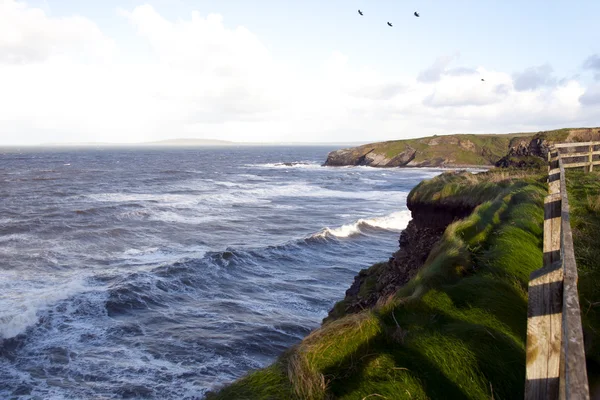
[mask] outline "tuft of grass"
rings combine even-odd
[[[445,175],[423,183],[411,193],[414,202],[467,203],[469,194],[476,195],[480,204],[470,216],[449,226],[418,274],[386,303],[371,310],[345,316],[327,323],[312,333],[269,368],[253,373],[214,395],[210,399],[338,399],[357,400],[383,398],[394,399],[505,399],[522,397],[524,388],[527,308],[527,286],[529,274],[542,265],[543,198],[548,188],[535,176],[511,177],[492,174],[472,177],[457,174]],[[268,378],[275,382],[272,392],[260,386]],[[232,393],[242,393],[244,397],[231,397]]]
[[[287,376],[284,372],[282,362],[279,361],[264,369],[252,372],[239,380],[234,385],[230,385],[223,388],[217,393],[207,393],[206,400],[221,399],[235,399],[239,400],[248,399],[262,399],[266,400],[285,399],[293,399],[294,395]]]

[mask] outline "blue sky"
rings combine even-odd
[[[368,141],[467,131],[474,132],[499,132],[578,125],[600,125],[600,91],[595,75],[600,72],[600,66],[586,61],[600,52],[595,26],[600,10],[600,2],[594,1],[485,1],[305,1],[301,2],[224,0],[164,1],[105,0],[101,2],[0,0],[6,14],[17,13],[5,24],[22,39],[0,42],[0,66],[11,73],[12,81],[27,85],[35,72],[35,93],[51,99],[51,91],[71,83],[68,75],[62,75],[57,65],[84,77],[96,70],[117,91],[128,91],[123,97],[135,99],[140,87],[149,90],[130,114],[118,107],[113,114],[101,104],[113,105],[105,85],[87,88],[95,111],[87,109],[85,121],[76,121],[66,113],[14,108],[11,116],[0,116],[0,144],[81,139],[131,142],[173,137],[210,137],[236,140],[287,141]],[[193,72],[218,57],[224,57],[218,68],[228,65],[236,71],[232,81],[222,81],[222,91],[209,71],[201,77]],[[234,106],[223,95],[231,92],[247,94],[248,100]],[[213,31],[202,28],[210,13],[222,16]],[[64,92],[64,106],[77,102],[73,96],[86,96],[73,88]],[[373,97],[373,90],[402,86],[393,96]],[[140,120],[157,114],[152,107],[174,109],[152,122]],[[151,77],[153,88],[136,80],[135,68]],[[457,67],[475,71],[469,78],[458,76]],[[169,92],[174,78],[180,78],[181,91]],[[40,53],[30,61],[22,58],[33,50]],[[254,66],[252,72],[243,68],[249,58]],[[244,52],[250,48],[262,55],[257,58]],[[485,87],[470,85],[486,77]],[[68,35],[56,32],[72,24]],[[185,82],[192,82],[190,92],[184,93]],[[31,17],[42,13],[44,24]],[[160,36],[169,37],[172,43],[164,43]],[[100,128],[89,121],[98,118]],[[32,31],[49,39],[40,40]],[[157,95],[155,103],[147,98]],[[51,84],[39,78],[43,74]],[[203,38],[193,37],[202,31]],[[76,46],[70,39],[78,37]]]

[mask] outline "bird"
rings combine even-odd
[[[481,78],[481,81],[485,81],[485,79],[483,78]]]
[[[394,26],[389,22],[387,22],[387,25],[391,27]]]
[[[414,14],[415,17],[420,17],[419,13],[415,11]]]
[[[362,17],[363,13],[359,8],[358,12]]]

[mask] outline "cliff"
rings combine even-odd
[[[456,167],[475,166],[480,167],[503,166],[539,166],[541,161],[536,159],[541,157],[545,162],[548,146],[552,143],[558,142],[600,140],[600,128],[566,128],[557,130],[527,133],[499,134],[458,134],[373,143],[356,147],[330,152],[324,166],[355,166],[360,165],[378,167]]]
[[[414,219],[400,239],[400,248],[389,261],[377,264],[359,274],[344,300],[337,305],[322,326],[284,354],[269,367],[251,373],[230,385],[208,395],[208,399],[361,399],[373,397],[401,399],[456,399],[523,398],[527,307],[527,285],[530,273],[542,264],[543,198],[547,192],[544,173],[495,170],[480,174],[446,173],[417,185],[407,199]]]
[[[432,249],[440,240],[448,225],[455,221],[466,217],[473,211],[473,207],[467,206],[440,206],[413,204],[409,201],[408,206],[411,211],[412,218],[406,229],[401,232],[399,240],[399,248],[388,261],[378,263],[367,269],[361,270],[346,293],[345,299],[337,303],[323,322],[326,322],[346,314],[359,312],[373,307],[390,297],[415,276],[418,271],[424,264]]]
[[[331,166],[358,165],[366,165],[376,167],[434,167],[474,165],[483,166],[491,166],[506,154],[506,150],[513,135],[447,135],[405,140],[392,141],[369,144],[353,148],[334,151],[329,154],[324,165]]]
[[[532,136],[518,137],[513,138],[510,142],[506,156],[502,157],[496,164],[497,167],[516,167],[521,168],[531,166],[535,166],[546,165],[547,156],[551,145],[555,143],[574,142],[600,141],[600,128],[567,128],[553,131],[541,131]]]

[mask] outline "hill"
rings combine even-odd
[[[600,139],[600,128],[565,128],[556,130],[527,133],[493,134],[457,134],[373,143],[351,148],[334,151],[329,154],[324,165],[329,166],[364,165],[376,167],[451,167],[474,166],[493,166],[508,155],[513,157],[534,156],[544,156],[543,149],[547,148],[547,144],[553,142],[596,140]]]
[[[141,143],[138,145],[149,146],[218,146],[233,145],[237,143],[223,140],[209,139],[183,138],[173,139],[157,141]]]

